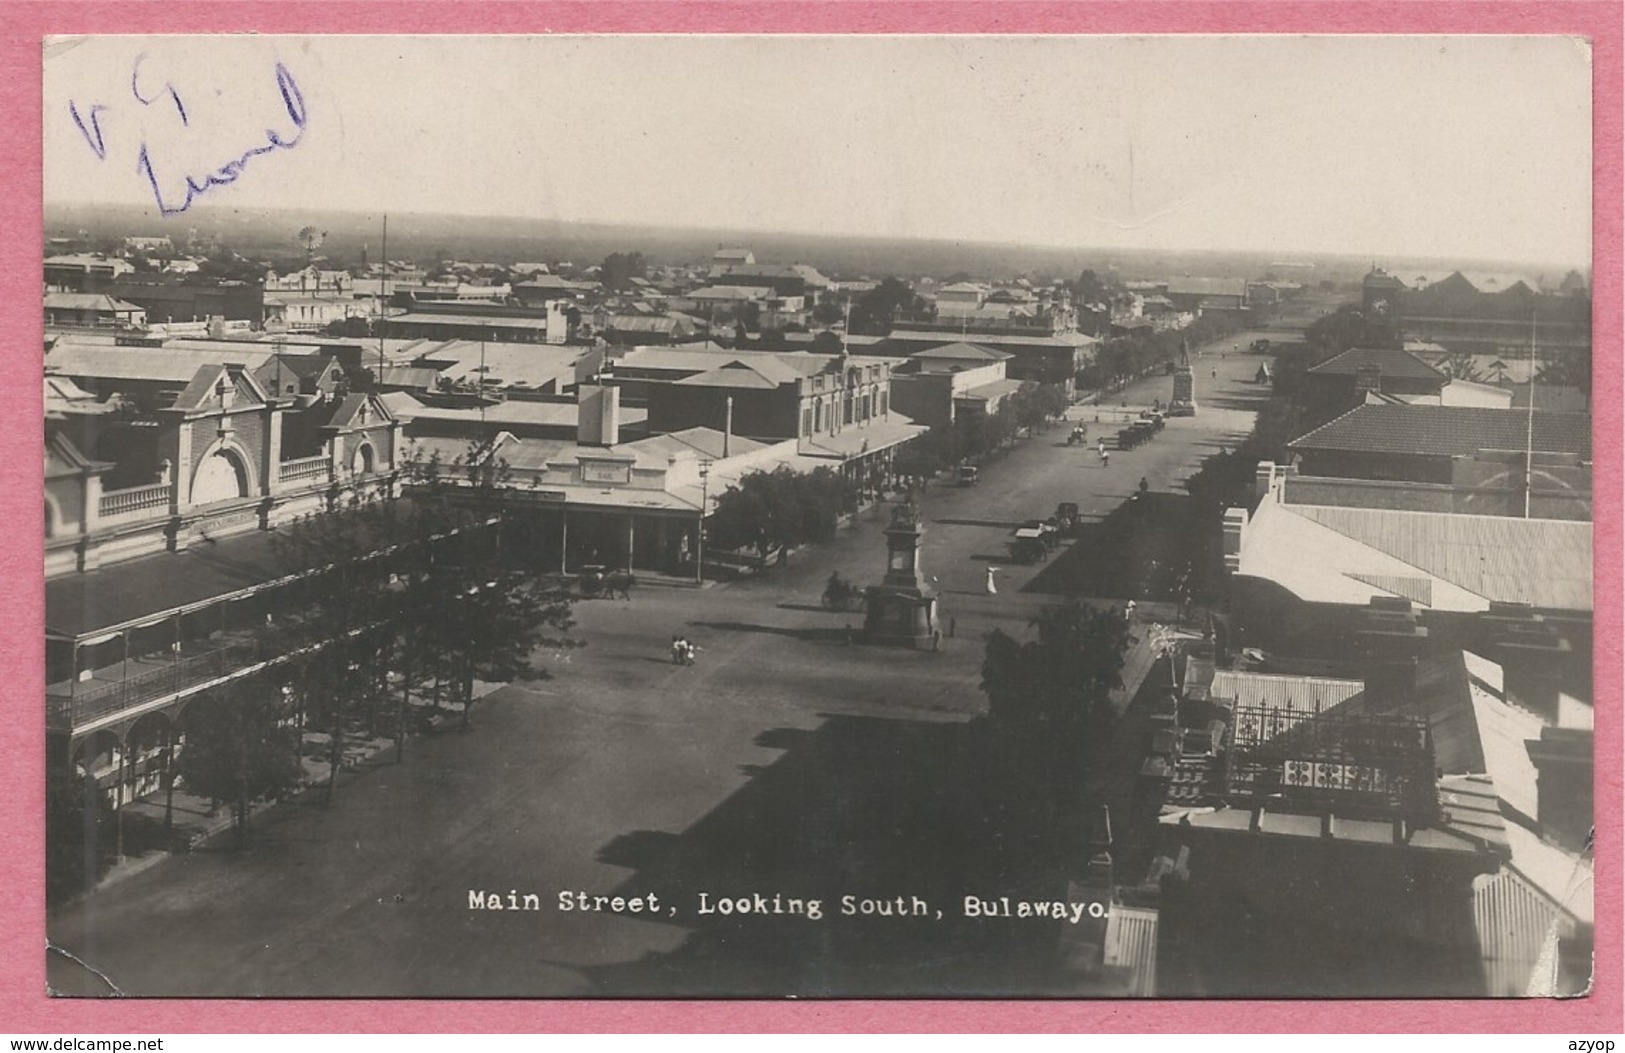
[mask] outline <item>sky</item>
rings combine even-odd
[[[1562,37],[716,37],[694,36],[410,37],[244,37],[61,38],[46,43],[44,98],[45,201],[162,205],[176,224],[206,222],[211,213],[264,208],[447,213],[668,226],[1020,243],[1056,247],[1238,250],[1534,260],[1585,266],[1591,254],[1591,58],[1584,42]]]

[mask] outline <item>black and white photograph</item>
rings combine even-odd
[[[51,37],[43,42],[43,328],[46,983],[56,998],[917,999],[1554,998],[1588,993],[1593,960],[1592,54],[1574,36],[1196,35],[219,35]]]

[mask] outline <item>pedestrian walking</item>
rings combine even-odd
[[[1136,602],[1131,599],[1127,601],[1125,608],[1125,619],[1132,622],[1134,618],[1136,606]]]
[[[997,591],[995,583],[995,575],[999,568],[990,564],[987,568],[985,587],[986,594],[991,595],[996,595]]]
[[[673,664],[683,664],[685,660],[686,650],[686,643],[680,635],[673,634],[670,648]]]
[[[1102,448],[1100,455],[1102,467],[1109,467],[1109,452]]]

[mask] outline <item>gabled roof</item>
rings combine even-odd
[[[1591,421],[1589,415],[1534,412],[1532,434],[1528,411],[1507,408],[1386,403],[1361,405],[1288,444],[1290,449],[1385,454],[1466,457],[1483,450],[1521,450],[1531,443],[1536,452],[1570,454],[1586,459],[1591,458]]]
[[[729,456],[737,456],[765,448],[766,444],[740,436],[725,437],[719,430],[703,427],[694,427],[662,435],[648,437],[625,445],[639,453],[664,458],[686,453],[718,460],[722,458],[724,445],[727,446]]]
[[[268,344],[262,352],[247,353],[233,349],[211,355],[194,351],[165,348],[121,347],[64,342],[58,342],[45,357],[46,372],[58,375],[103,380],[157,382],[179,386],[188,382],[195,376],[200,366],[217,363],[224,358],[256,366],[271,358],[274,349]]]
[[[1386,376],[1414,379],[1438,380],[1442,385],[1448,378],[1446,374],[1409,351],[1365,348],[1352,348],[1308,369],[1310,373],[1353,377],[1361,370],[1376,367]]]
[[[110,463],[93,460],[82,453],[66,434],[60,431],[53,431],[47,438],[45,445],[45,476],[49,478],[64,475],[74,475],[86,471],[104,471],[114,466]]]
[[[354,428],[371,427],[381,423],[394,423],[395,418],[387,405],[380,399],[369,394],[353,394],[345,397],[325,427],[332,429],[345,430]]]
[[[107,294],[64,292],[47,292],[44,297],[44,307],[47,309],[120,312],[141,311],[141,307],[115,298]]]
[[[760,390],[773,390],[785,383],[799,379],[801,374],[778,363],[769,361],[748,363],[736,360],[706,371],[679,379],[675,383],[681,385],[736,388]]]
[[[45,376],[43,380],[44,411],[47,418],[61,419],[63,414],[71,413],[76,415],[103,414],[110,412],[115,408],[112,403],[98,401],[95,395],[80,388],[69,378],[57,376]]]
[[[937,347],[911,352],[909,357],[918,358],[936,358],[953,359],[986,363],[1006,360],[1012,358],[1011,354],[968,342],[956,342]]]
[[[193,412],[217,407],[221,404],[217,389],[222,381],[232,386],[234,397],[240,396],[248,400],[245,404],[264,404],[270,400],[270,395],[246,368],[229,364],[212,364],[198,368],[190,382],[169,408],[176,411]]]

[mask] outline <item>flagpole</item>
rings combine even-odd
[[[1532,457],[1533,427],[1535,408],[1535,386],[1536,352],[1538,325],[1538,303],[1532,311],[1529,368],[1529,402],[1526,427],[1526,466],[1524,518],[1531,518],[1531,503],[1533,483]]]

